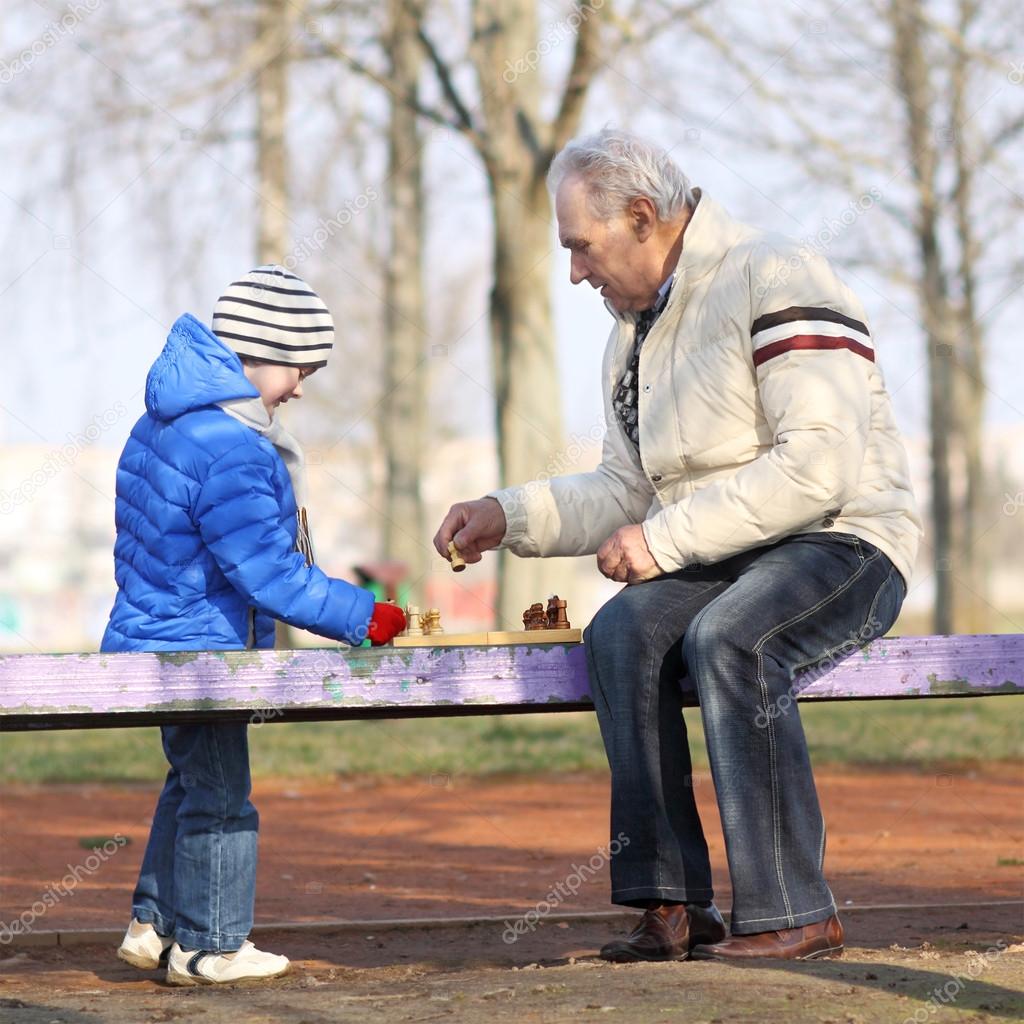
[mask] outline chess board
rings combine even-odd
[[[486,631],[467,633],[446,633],[417,636],[398,636],[393,639],[392,646],[401,647],[489,646],[552,643],[580,643],[582,639],[582,630],[574,628],[568,629],[544,629],[513,631]]]

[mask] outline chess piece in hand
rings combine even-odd
[[[482,552],[497,548],[504,537],[507,527],[504,510],[496,498],[486,497],[481,499],[457,503],[450,508],[433,540],[434,546],[438,553],[447,560],[452,560],[449,545],[452,541],[465,563],[474,564],[481,561]]]

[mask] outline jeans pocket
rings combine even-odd
[[[847,533],[830,533],[826,534],[829,538],[842,543],[853,549],[862,564],[869,555],[865,550],[865,542],[859,537],[855,535]]]
[[[835,550],[837,545],[850,551],[857,558],[857,564],[864,564],[874,547],[855,535],[846,533],[823,530],[795,535],[800,541],[823,544]]]
[[[896,621],[906,594],[906,585],[900,572],[893,565],[879,587],[872,602],[863,631],[867,640],[872,640],[888,631]]]

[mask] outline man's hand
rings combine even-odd
[[[651,554],[644,535],[642,525],[629,525],[619,529],[601,545],[597,553],[598,569],[607,577],[618,582],[637,583],[662,575],[663,571]]]
[[[484,551],[497,548],[504,537],[507,527],[506,517],[500,504],[495,498],[487,497],[476,500],[457,503],[450,508],[433,540],[434,546],[440,555],[449,561],[448,543],[453,540],[456,547],[467,563],[478,563]]]

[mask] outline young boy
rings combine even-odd
[[[404,615],[396,606],[376,604],[372,594],[317,569],[306,524],[304,459],[300,446],[274,417],[278,405],[303,396],[303,380],[325,364],[333,343],[333,320],[324,303],[305,282],[280,267],[265,266],[232,283],[215,307],[212,332],[188,313],[178,319],[148,375],[145,392],[146,412],[134,426],[117,469],[115,572],[118,591],[101,647],[103,652],[267,648],[274,644],[274,618],[346,643],[385,643],[404,627]],[[132,907],[132,922],[117,954],[131,965],[153,969],[166,957],[168,983],[207,984],[278,976],[288,970],[288,959],[257,950],[247,938],[253,922],[258,816],[251,800],[246,724],[220,723],[160,727],[170,769],[155,811]]]

